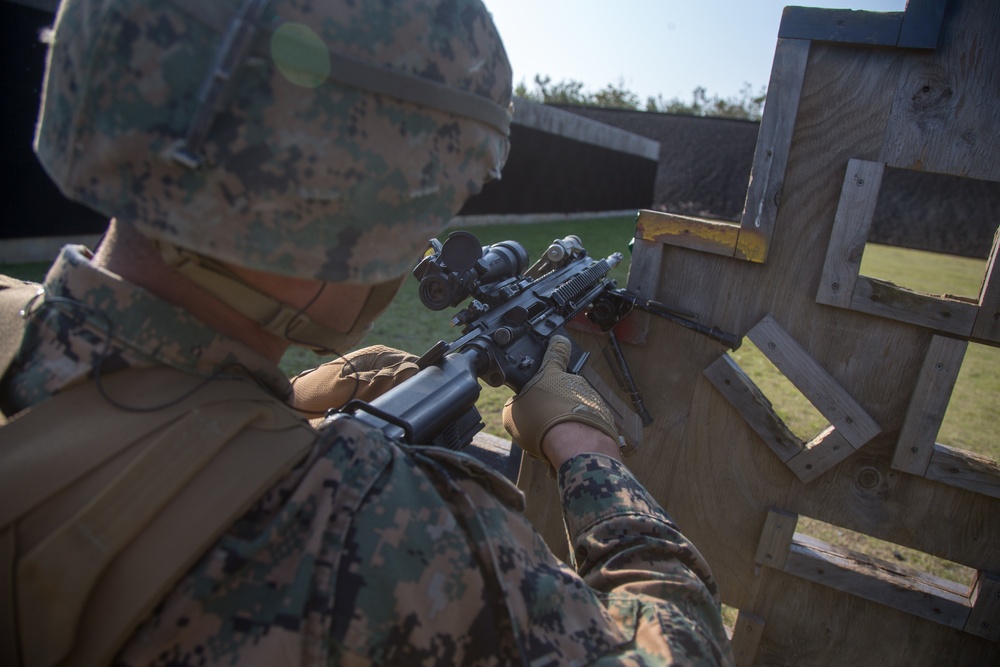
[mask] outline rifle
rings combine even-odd
[[[551,337],[558,334],[569,338],[573,347],[567,371],[580,374],[589,355],[578,347],[565,330],[566,324],[584,312],[614,340],[612,329],[633,306],[656,313],[650,303],[619,289],[608,273],[623,260],[618,251],[603,259],[590,258],[577,235],[554,240],[540,259],[529,267],[527,250],[517,241],[505,241],[484,247],[470,232],[455,231],[442,243],[433,239],[427,253],[412,272],[419,281],[419,299],[428,308],[437,311],[457,306],[471,296],[471,302],[454,316],[452,326],[463,326],[462,335],[452,342],[440,341],[418,359],[419,372],[371,402],[354,400],[329,415],[348,414],[406,444],[435,445],[462,450],[484,426],[476,405],[481,390],[477,377],[495,388],[505,384],[516,393],[537,373]],[[603,394],[620,420],[639,419],[592,373],[583,375]],[[628,378],[624,385],[646,424],[651,421],[631,380],[631,376],[618,349],[619,378]],[[638,426],[626,428],[631,434],[629,449],[638,444]],[[679,315],[669,315],[674,318],[702,327]]]

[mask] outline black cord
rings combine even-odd
[[[305,316],[306,310],[312,306],[320,297],[328,283],[323,281],[314,295],[305,305],[298,309],[297,313],[286,323],[284,338],[289,341],[306,347],[314,351],[319,350],[316,354],[331,354],[344,361],[346,367],[350,368],[349,374],[345,376],[342,370],[341,377],[358,376],[359,371],[350,359],[344,354],[336,350],[305,340],[298,339],[292,336],[290,329],[292,324],[299,315]],[[329,411],[306,410],[290,406],[303,414],[324,415]],[[344,404],[345,405],[356,399],[360,385],[360,380],[355,385],[349,398]],[[310,373],[317,369],[309,369]]]
[[[172,400],[153,406],[141,406],[129,405],[111,396],[102,382],[103,365],[110,358],[115,337],[115,324],[108,314],[78,300],[66,297],[48,295],[43,288],[24,309],[26,318],[38,315],[46,307],[68,306],[84,312],[93,320],[99,320],[104,328],[105,341],[91,372],[97,389],[102,398],[115,408],[128,412],[139,413],[154,412],[172,407],[189,398],[211,382],[218,379],[249,380],[289,407],[303,414],[320,416],[326,414],[327,410],[304,410],[289,403],[287,399],[276,395],[268,386],[256,378],[244,364],[233,363],[219,368],[194,387]],[[327,284],[324,280],[310,300],[296,312],[286,325],[285,338],[290,341],[313,349],[318,348],[343,360],[348,373],[341,372],[342,377],[358,376],[359,371],[352,361],[340,352],[291,336],[290,327],[295,318],[302,314],[318,300]],[[345,405],[356,399],[361,385],[359,381],[354,384],[352,392]],[[31,309],[34,300],[45,294],[40,307]],[[243,373],[229,375],[232,370],[239,370]]]
[[[111,356],[113,341],[115,337],[113,320],[105,313],[76,299],[45,294],[44,299],[40,306],[29,311],[35,299],[45,292],[41,291],[24,309],[25,318],[37,316],[44,308],[62,305],[80,310],[103,323],[105,340],[91,373],[97,389],[102,398],[112,406],[122,411],[136,413],[146,413],[160,411],[177,405],[190,397],[214,380],[221,379],[244,381],[251,381],[267,393],[286,404],[285,399],[276,395],[268,386],[256,378],[252,372],[244,365],[239,363],[232,363],[219,368],[192,388],[174,399],[152,406],[143,406],[129,405],[111,396],[102,382],[103,365]],[[243,373],[229,375],[229,371],[235,369]]]

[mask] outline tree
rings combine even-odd
[[[654,112],[681,113],[703,116],[721,117],[754,120],[760,120],[766,96],[766,87],[762,87],[755,93],[749,83],[745,83],[739,95],[725,99],[715,95],[708,97],[707,90],[701,86],[695,88],[692,94],[692,100],[689,104],[675,98],[665,102],[661,96],[647,99],[646,110]]]
[[[517,96],[541,103],[623,109],[640,110],[640,97],[626,88],[623,80],[608,85],[594,93],[584,92],[584,83],[573,80],[564,80],[554,84],[548,76],[536,75],[534,79],[535,87],[529,90],[523,81],[516,86],[515,92]],[[647,98],[644,110],[649,112],[682,114],[755,120],[760,120],[766,96],[766,86],[755,92],[749,83],[745,83],[739,94],[733,97],[721,98],[717,95],[709,96],[705,87],[695,87],[690,103],[676,98],[665,100],[660,96]]]

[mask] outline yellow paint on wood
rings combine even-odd
[[[744,226],[739,230],[738,243],[735,250],[735,258],[758,263],[765,263],[768,253],[769,237],[761,230],[751,227]]]
[[[636,238],[727,256],[733,256],[740,229],[736,224],[653,211],[644,210],[639,213],[636,230]]]

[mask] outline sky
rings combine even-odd
[[[596,92],[610,84],[621,85],[638,95],[643,107],[648,96],[690,101],[693,88],[703,85],[710,96],[736,97],[747,82],[755,92],[768,83],[782,10],[787,5],[878,11],[903,11],[907,0],[728,0],[484,0],[499,30],[513,68],[515,85],[522,82],[533,91],[535,75],[547,76],[555,83],[568,79],[584,83],[584,92]]]

